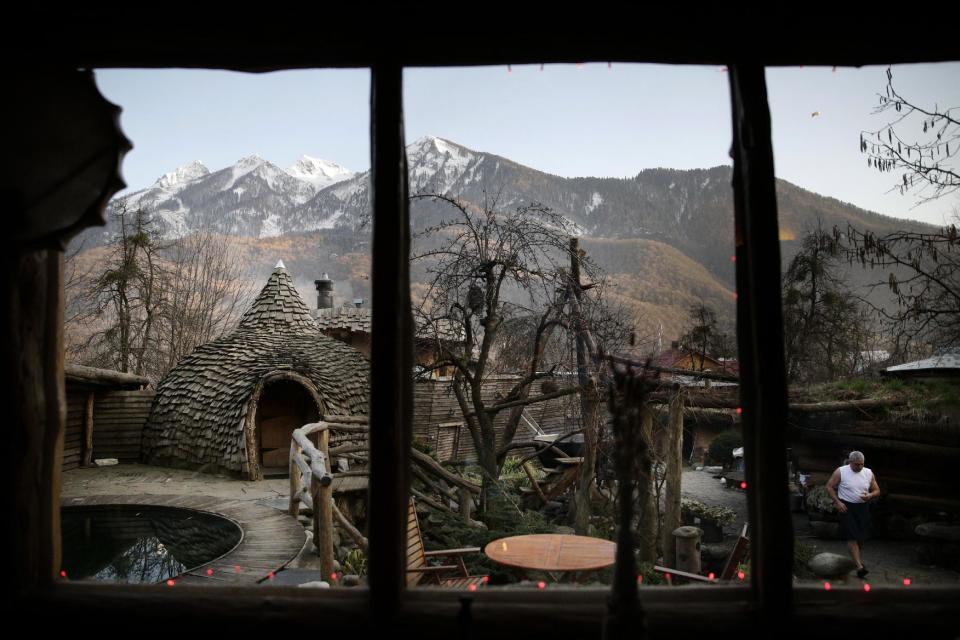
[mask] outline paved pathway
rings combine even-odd
[[[914,560],[916,543],[908,541],[870,540],[864,546],[863,561],[870,571],[868,582],[875,583],[902,584],[904,578],[910,578],[913,584],[960,584],[960,573],[939,567],[920,564]],[[728,507],[737,512],[738,517],[735,523],[724,528],[725,536],[735,536],[747,519],[746,494],[742,491],[726,488],[709,473],[685,469],[682,476],[682,495],[700,500],[709,506],[720,505]],[[815,538],[810,531],[806,513],[793,514],[795,536],[799,541],[814,546],[817,553],[829,552],[847,555],[846,544],[839,540],[827,540]],[[851,573],[851,582],[860,583]]]
[[[290,563],[302,551],[306,538],[303,527],[286,513],[289,482],[285,479],[251,482],[189,471],[139,465],[119,465],[108,467],[77,469],[63,473],[61,505],[77,506],[100,504],[145,504],[190,508],[222,515],[238,523],[244,531],[242,541],[226,555],[178,577],[179,583],[226,584],[256,584]]]

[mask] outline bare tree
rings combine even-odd
[[[855,373],[862,363],[861,355],[869,341],[872,324],[860,300],[846,286],[838,274],[838,263],[841,247],[838,239],[825,233],[818,227],[804,235],[800,249],[790,262],[783,277],[783,300],[785,351],[788,379],[794,382],[800,381],[811,382],[832,380]]]
[[[415,237],[419,246],[412,259],[424,265],[430,284],[416,310],[421,335],[434,336],[440,356],[435,367],[454,367],[453,390],[462,411],[477,452],[486,487],[496,481],[525,406],[539,400],[577,393],[581,385],[572,382],[552,392],[531,397],[533,384],[560,371],[572,372],[575,366],[550,357],[567,331],[577,332],[572,309],[599,309],[588,301],[575,305],[569,267],[571,230],[567,219],[536,203],[504,212],[496,210],[495,203],[480,209],[444,195],[415,195],[448,204],[453,217],[418,232]],[[483,396],[484,382],[507,362],[520,376],[506,395],[490,404]],[[493,425],[498,413],[511,408],[499,440]],[[586,265],[587,276],[594,274],[593,267]]]
[[[119,230],[109,245],[107,259],[81,266],[82,257],[71,251],[65,267],[68,275],[66,332],[68,337],[68,357],[80,363],[134,373],[157,380],[195,347],[218,337],[232,327],[251,291],[245,267],[229,238],[208,233],[199,233],[172,241],[163,241],[154,227],[150,214],[141,208],[131,212],[122,206],[115,208]]]
[[[960,346],[960,239],[955,223],[931,233],[900,231],[880,236],[848,226],[845,232],[835,228],[832,237],[850,262],[859,262],[863,267],[881,271],[881,275],[871,287],[887,287],[895,299],[895,307],[891,309],[880,305],[871,305],[889,335],[895,356],[902,357],[917,353],[924,354],[935,348],[948,348]]]
[[[199,232],[179,239],[172,244],[166,255],[168,262],[164,300],[161,309],[164,333],[163,368],[167,371],[196,347],[219,337],[232,328],[253,292],[242,258],[228,237],[207,232]]]
[[[122,205],[113,210],[119,228],[110,244],[108,256],[95,272],[88,272],[85,278],[77,272],[73,256],[66,270],[72,276],[67,292],[75,296],[66,305],[72,312],[70,316],[71,324],[87,326],[87,337],[79,343],[74,342],[74,356],[91,365],[142,374],[154,340],[160,297],[158,293],[160,269],[158,253],[161,247],[160,237],[148,213],[139,208],[131,212]]]
[[[860,149],[867,157],[867,165],[883,173],[899,173],[892,186],[903,194],[912,193],[918,197],[918,204],[956,192],[960,185],[960,174],[955,163],[960,146],[960,123],[958,107],[942,109],[938,105],[920,106],[900,94],[893,85],[892,72],[888,67],[885,92],[878,94],[879,104],[874,110],[874,114],[890,115],[892,119],[878,130],[860,132]]]

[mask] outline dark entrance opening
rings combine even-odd
[[[298,382],[282,379],[267,383],[260,395],[256,411],[256,430],[259,446],[261,471],[264,477],[286,476],[289,472],[289,454],[293,431],[308,423],[319,421],[320,416],[318,408],[311,394]]]

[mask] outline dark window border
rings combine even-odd
[[[374,367],[371,418],[392,428],[378,429],[371,443],[375,473],[371,480],[371,589],[329,592],[321,598],[306,598],[298,590],[123,588],[52,583],[52,576],[34,581],[27,575],[46,564],[57,524],[52,512],[59,496],[35,490],[36,506],[25,511],[40,540],[33,546],[38,556],[17,559],[18,606],[23,615],[56,615],[76,622],[109,615],[120,621],[158,624],[175,614],[176,623],[241,629],[252,623],[272,623],[279,629],[316,625],[328,632],[397,624],[430,636],[490,633],[510,636],[545,630],[559,637],[600,636],[607,594],[598,592],[476,593],[467,607],[462,592],[405,591],[403,587],[403,518],[409,471],[392,453],[406,448],[410,439],[409,338],[408,219],[402,119],[402,70],[407,66],[606,61],[726,65],[730,72],[734,127],[734,170],[739,334],[745,435],[754,574],[750,589],[709,587],[642,591],[648,631],[685,635],[720,629],[731,632],[793,620],[786,635],[846,636],[850,633],[941,631],[960,615],[956,588],[875,589],[869,596],[853,591],[793,588],[784,540],[792,540],[785,490],[786,461],[783,432],[769,426],[785,424],[786,399],[780,322],[769,322],[769,309],[779,310],[779,251],[773,169],[764,67],[779,64],[860,64],[949,60],[958,54],[944,38],[892,52],[872,46],[873,33],[808,33],[777,39],[738,27],[725,31],[716,24],[690,31],[685,25],[669,27],[649,38],[636,31],[644,20],[626,20],[619,27],[571,38],[567,32],[529,34],[517,28],[456,30],[463,48],[439,48],[430,38],[415,39],[414,25],[430,26],[430,15],[412,10],[383,38],[361,26],[332,35],[309,49],[290,42],[319,40],[311,25],[272,30],[271,20],[239,29],[230,22],[210,31],[217,22],[205,15],[171,33],[165,28],[134,29],[122,14],[64,14],[8,58],[70,66],[187,67],[259,71],[320,66],[367,67],[372,69],[371,138],[374,191]],[[63,360],[50,348],[38,352],[47,374],[36,382],[56,390]],[[38,423],[57,412],[42,400],[16,410]],[[59,261],[52,251],[50,259],[33,263],[32,282],[45,283],[42,272],[53,273]],[[41,308],[63,312],[49,287]],[[43,445],[32,443],[27,453],[35,460]],[[47,313],[47,328],[56,333],[55,313]],[[30,284],[23,279],[8,290],[25,290]]]

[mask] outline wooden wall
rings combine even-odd
[[[68,389],[66,396],[67,406],[66,427],[63,454],[62,471],[78,468],[81,464],[84,440],[84,423],[88,390]]]
[[[94,395],[93,418],[93,448],[92,459],[103,458],[116,458],[122,463],[135,463],[140,461],[142,431],[150,410],[155,392],[151,390],[120,391],[116,390],[95,390]],[[91,389],[84,387],[73,387],[67,390],[67,418],[62,467],[64,471],[77,468],[81,465],[84,448],[84,427],[87,399]]]
[[[441,450],[445,459],[467,462],[476,462],[477,456],[472,439],[466,426],[461,427],[458,437],[453,438],[448,426],[451,422],[462,421],[462,414],[452,390],[450,381],[438,380],[420,380],[414,386],[414,407],[413,438],[427,444],[436,450]],[[570,395],[531,405],[526,412],[546,433],[564,433],[578,429],[579,403],[577,395]],[[489,381],[484,389],[484,398],[487,404],[493,404],[497,395],[505,396],[516,382],[514,378],[499,378]],[[503,427],[509,415],[508,409],[498,415],[495,425],[499,440],[502,436]],[[533,433],[521,423],[517,430],[516,440],[532,440]],[[531,395],[539,395],[542,391],[539,383],[535,383]],[[451,450],[452,444],[456,444],[456,451]]]

